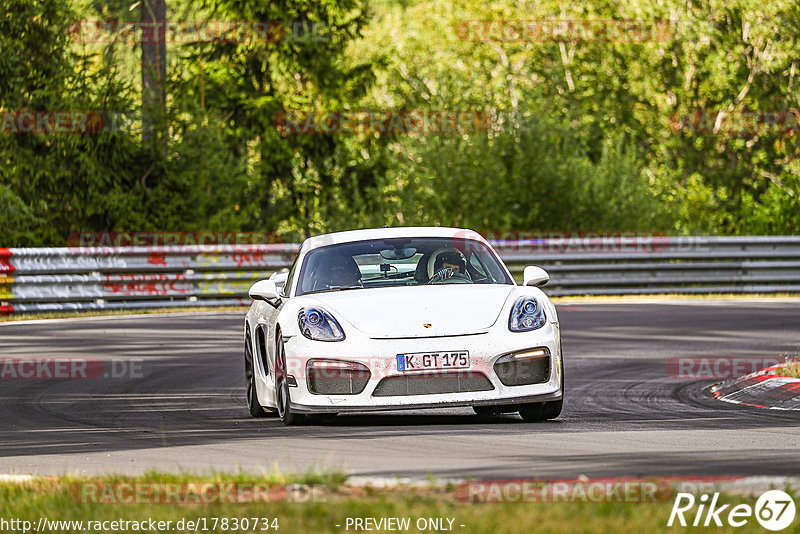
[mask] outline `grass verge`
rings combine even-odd
[[[672,507],[672,497],[656,503],[528,503],[474,504],[464,501],[455,486],[398,486],[390,489],[348,485],[341,473],[311,473],[295,476],[268,474],[259,476],[243,474],[173,475],[153,472],[141,477],[108,476],[94,479],[80,478],[40,478],[25,482],[0,483],[0,518],[31,521],[36,526],[40,517],[61,521],[84,521],[81,525],[62,525],[42,532],[83,533],[88,521],[172,521],[169,530],[154,528],[103,530],[107,532],[194,532],[185,522],[196,521],[200,532],[258,532],[319,534],[355,532],[346,528],[348,518],[409,518],[411,527],[404,532],[433,532],[431,528],[419,529],[416,523],[420,519],[443,518],[445,527],[452,518],[452,533],[469,533],[527,534],[532,533],[641,532],[655,533],[694,530],[690,528],[666,527]],[[80,492],[86,485],[119,488],[123,485],[181,484],[206,483],[266,484],[275,488],[282,487],[315,497],[305,500],[236,504],[187,504],[140,502],[135,504],[87,502]],[[748,532],[763,531],[752,518],[745,527],[712,528],[714,532]],[[733,505],[741,503],[755,504],[756,500],[723,494],[718,502]],[[258,527],[241,528],[243,519],[259,518]],[[800,532],[797,522],[784,532]],[[234,517],[240,520],[238,529],[232,528]],[[220,521],[228,517],[227,527]],[[182,519],[184,528],[177,527]]]
[[[796,362],[791,362],[784,366],[778,369],[778,373],[782,376],[796,378],[800,378],[800,361]]]

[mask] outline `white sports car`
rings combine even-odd
[[[555,307],[539,287],[550,279],[543,269],[529,265],[524,271],[524,286],[518,286],[490,244],[474,231],[437,227],[433,228],[384,228],[333,233],[306,239],[289,271],[255,283],[248,293],[254,301],[245,318],[245,367],[248,407],[254,417],[277,415],[288,425],[300,424],[308,414],[471,406],[479,414],[519,412],[525,421],[541,421],[557,417],[562,409],[564,383],[559,324]]]

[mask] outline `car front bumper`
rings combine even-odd
[[[562,399],[562,359],[558,323],[547,323],[543,328],[531,332],[516,333],[498,328],[482,333],[460,336],[393,339],[373,339],[358,333],[348,333],[348,338],[340,342],[320,342],[297,336],[285,339],[287,372],[295,378],[296,386],[290,388],[290,408],[297,413],[327,413],[477,406],[501,406],[554,401]],[[376,388],[382,379],[393,377],[424,376],[436,381],[444,371],[421,371],[401,372],[397,370],[397,355],[411,353],[469,351],[471,368],[459,372],[481,373],[491,382],[492,390],[374,396]],[[344,395],[328,395],[310,392],[305,366],[310,358],[361,363],[370,370],[370,377],[361,393]],[[542,347],[549,349],[549,378],[539,383],[515,386],[504,385],[493,369],[497,359],[507,354]]]

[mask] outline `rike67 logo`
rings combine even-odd
[[[718,505],[719,493],[715,493],[710,498],[708,494],[702,494],[698,499],[692,493],[677,493],[667,526],[672,527],[676,520],[680,526],[707,527],[712,526],[723,527],[725,523],[733,527],[740,527],[745,525],[754,517],[763,528],[772,531],[780,531],[791,525],[795,517],[796,511],[795,503],[790,495],[783,491],[777,490],[770,490],[760,496],[753,507],[748,504],[739,504],[732,507],[730,504]]]

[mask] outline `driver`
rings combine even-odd
[[[320,276],[324,284],[330,288],[343,287],[348,287],[360,285],[361,273],[354,259],[350,256],[342,256],[336,255],[329,258],[323,267]]]
[[[450,278],[455,275],[462,278],[469,278],[466,269],[466,261],[462,253],[457,250],[452,249],[438,253],[434,261],[434,276],[438,277],[441,281]]]

